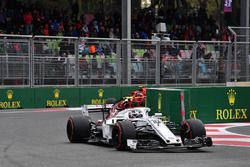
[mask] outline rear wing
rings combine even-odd
[[[82,114],[88,116],[89,114],[89,112],[106,112],[110,110],[112,108],[113,104],[105,104],[103,105],[85,105],[81,106]]]

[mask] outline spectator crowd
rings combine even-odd
[[[84,37],[113,38],[121,38],[121,15],[117,13],[105,16],[100,13],[94,14],[84,14],[78,13],[77,6],[72,6],[72,11],[68,10],[55,9],[51,10],[39,8],[34,6],[27,8],[19,4],[12,8],[5,7],[0,9],[0,27],[1,33],[12,34],[38,35],[53,36],[59,35],[63,36]],[[165,13],[161,21],[167,24],[167,32],[172,40],[220,40],[225,41],[229,40],[229,32],[225,27],[219,28],[214,18],[207,15],[206,9],[201,7],[197,10],[189,11],[188,12],[181,8],[168,10],[164,12],[160,11],[160,12]],[[139,12],[137,18],[132,20],[132,38],[145,39],[150,39],[154,31],[155,33],[155,26],[158,20],[156,20],[152,11],[148,11],[146,12]]]
[[[115,14],[112,16],[106,16],[104,17],[98,14],[94,15],[90,14],[79,15],[79,17],[76,17],[74,12],[70,15],[71,10],[56,9],[50,10],[46,10],[35,6],[27,8],[20,4],[10,9],[5,7],[0,9],[0,27],[1,33],[11,34],[32,35],[37,35],[54,36],[58,35],[78,37],[90,37],[113,38],[120,38],[120,28],[121,20],[119,15]],[[73,7],[72,10],[76,10]]]

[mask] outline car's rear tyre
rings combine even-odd
[[[180,133],[182,141],[186,138],[187,139],[193,139],[197,137],[202,137],[206,136],[206,131],[204,126],[202,122],[198,119],[189,119],[184,121],[183,121],[181,125]]]
[[[70,116],[68,120],[66,129],[67,131],[67,136],[70,142],[73,143],[83,143],[88,141],[90,136],[91,122],[90,118],[87,116]]]
[[[131,121],[120,121],[122,122],[117,122],[114,127],[112,133],[112,141],[113,145],[116,149],[120,151],[127,150],[128,148],[127,143],[127,139],[135,139],[136,137],[136,133],[135,128]]]

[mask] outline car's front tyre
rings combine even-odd
[[[135,139],[136,137],[136,133],[135,128],[131,121],[127,121],[127,120],[125,121],[121,121],[116,123],[113,129],[112,134],[112,141],[113,145],[116,149],[120,151],[127,150],[128,148],[127,143],[127,139]]]
[[[181,125],[181,138],[183,139],[185,138],[190,139],[194,139],[196,137],[201,137],[206,136],[206,131],[204,126],[202,122],[198,119],[189,119],[184,121],[183,121]]]
[[[189,119],[187,120],[186,120],[181,123],[180,134],[183,144],[189,149],[196,149],[201,147],[205,145],[210,146],[212,145],[212,139],[207,137],[206,136],[206,131],[204,126],[200,119]],[[200,140],[195,140],[198,139]]]

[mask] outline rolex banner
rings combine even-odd
[[[184,88],[176,89],[167,88],[165,89],[161,88],[157,88],[147,89],[147,103],[151,110],[151,115],[157,112],[161,112],[163,116],[167,117],[171,121],[177,123],[181,122],[181,107],[180,92],[184,91],[185,118],[187,119],[191,118],[195,119],[197,118],[201,120],[205,123],[217,123],[240,122],[250,122],[250,101],[249,103],[250,95],[250,87],[207,87],[205,88]]]
[[[164,119],[178,123],[181,121],[181,107],[184,103],[185,113],[185,118],[201,119],[205,123],[217,123],[240,122],[250,122],[250,87],[236,87],[191,87],[183,88],[185,87],[177,88],[147,88],[147,98],[146,102],[147,106],[151,108],[150,114],[158,113],[162,113]],[[84,104],[90,104],[97,105],[105,103],[106,99],[111,98],[120,99],[125,96],[133,90],[137,90],[137,87],[112,87],[78,88],[60,88],[12,88],[0,89],[0,112],[8,108],[10,112],[12,109],[45,108],[78,107]],[[184,91],[184,100],[183,102],[180,95]]]
[[[232,12],[232,0],[224,0],[224,12]]]
[[[122,98],[123,96],[127,96],[131,91],[139,89],[135,85],[130,87],[102,87],[76,88],[78,87],[72,88],[53,87],[45,88],[12,88],[0,89],[0,110],[7,110],[12,111],[12,109],[17,109],[40,108],[52,108],[73,107],[79,107],[84,104],[90,104],[97,105],[104,104],[108,98],[114,98],[118,100]]]
[[[216,87],[214,88],[200,88],[194,89],[194,88],[190,90],[190,102],[189,111],[193,111],[192,116],[195,118],[199,118],[208,123],[225,122],[249,122],[250,118],[249,109],[250,111],[250,105],[249,101],[250,93],[250,87]]]
[[[34,108],[34,89],[26,88],[12,88],[14,89],[9,88],[7,89],[0,89],[0,110],[9,109],[20,109],[24,108],[28,106],[31,108]]]

